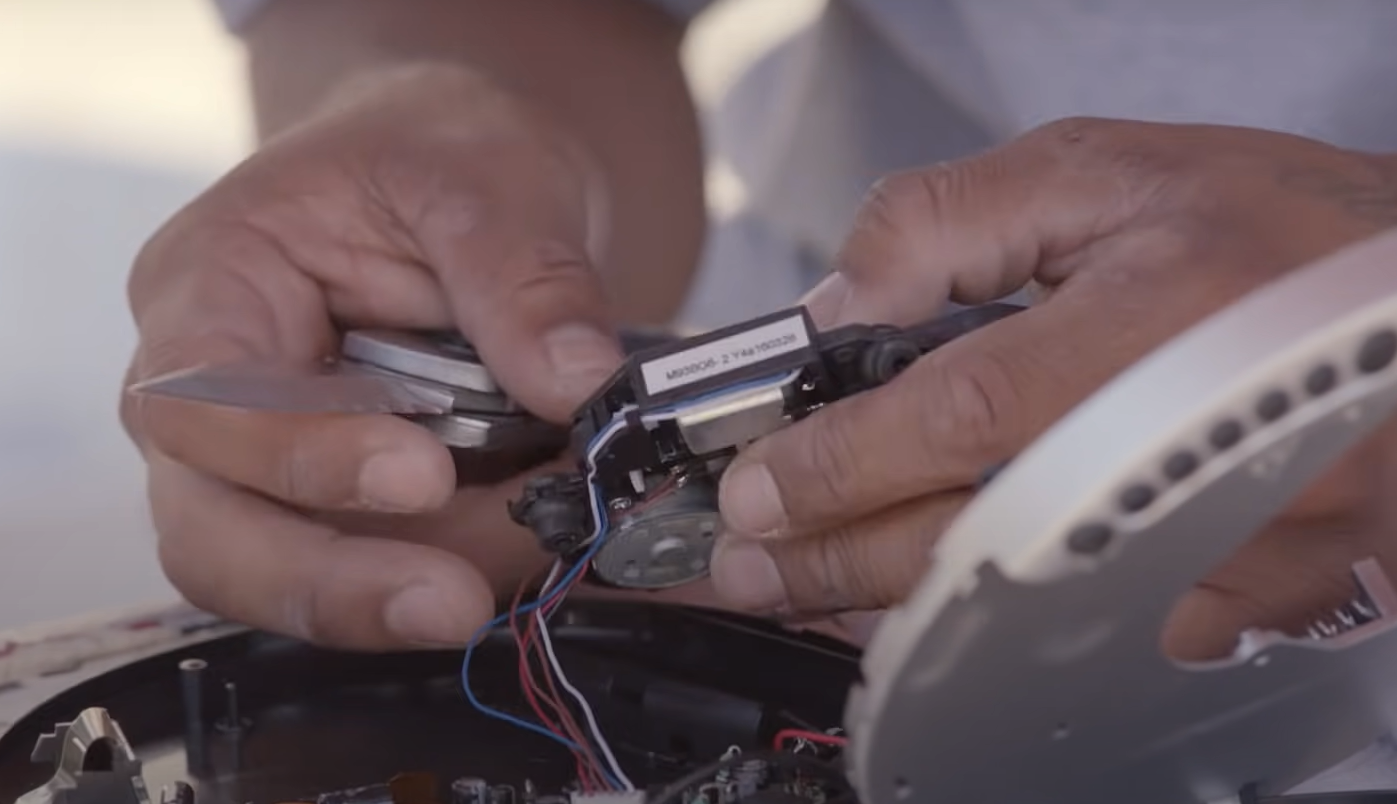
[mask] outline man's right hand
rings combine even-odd
[[[584,147],[538,111],[462,67],[420,66],[377,75],[339,93],[317,113],[273,140],[172,219],[142,250],[130,279],[130,301],[141,338],[127,377],[129,383],[195,365],[245,360],[308,360],[334,353],[340,327],[458,328],[476,345],[502,386],[532,412],[560,423],[621,362],[602,285],[592,267],[603,260],[607,236],[607,194],[601,171]],[[384,649],[415,643],[461,644],[494,613],[496,593],[539,567],[542,559],[527,533],[506,521],[504,499],[517,486],[456,491],[450,454],[426,429],[393,416],[277,415],[237,411],[125,394],[122,421],[146,457],[162,565],[175,587],[197,606],[250,625],[347,648]]]

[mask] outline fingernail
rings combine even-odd
[[[759,543],[725,538],[715,547],[711,570],[714,589],[722,598],[738,608],[753,612],[773,612],[784,608],[787,602],[784,582],[774,560],[768,551]]]
[[[720,491],[720,507],[727,530],[743,536],[762,536],[781,529],[786,523],[787,516],[775,481],[767,467],[759,463],[740,465],[725,472]]]
[[[616,339],[589,325],[572,323],[561,326],[548,333],[543,339],[549,360],[556,375],[562,382],[579,385],[581,393],[589,394],[614,373],[624,359]]]
[[[835,272],[827,276],[804,296],[801,303],[807,307],[817,328],[821,329],[836,325],[839,321],[841,312],[850,294],[851,286],[842,274]]]
[[[438,466],[431,456],[408,450],[391,450],[373,455],[363,464],[358,479],[358,492],[361,504],[372,509],[385,512],[408,513],[431,509],[438,503],[439,491],[443,484],[442,478],[438,477]]]
[[[423,584],[409,587],[399,592],[390,599],[385,609],[384,620],[386,626],[392,634],[406,642],[424,646],[462,646],[468,643],[472,635],[470,626],[455,615],[450,597],[434,587]]]

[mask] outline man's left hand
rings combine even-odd
[[[982,304],[1031,285],[1041,292],[1034,308],[965,337],[923,358],[888,386],[833,405],[747,449],[726,473],[721,501],[728,531],[715,557],[714,582],[726,602],[748,610],[793,615],[882,608],[900,601],[924,575],[934,542],[969,498],[980,475],[1014,455],[1128,365],[1198,321],[1279,275],[1397,224],[1397,158],[1355,153],[1294,136],[1239,128],[1072,119],[1052,124],[977,158],[897,175],[878,184],[859,215],[836,272],[805,300],[821,328],[854,322],[915,323],[939,312],[947,301]],[[1397,557],[1392,539],[1380,540],[1384,489],[1397,478],[1391,438],[1384,435],[1347,458],[1287,513],[1182,600],[1165,634],[1166,647],[1181,658],[1225,652],[1241,629],[1300,622],[1349,598],[1349,564],[1369,555]]]

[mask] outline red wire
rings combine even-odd
[[[788,740],[802,739],[817,744],[842,747],[847,745],[848,738],[800,729],[783,729],[777,733],[774,739],[774,747],[780,751]]]
[[[511,606],[509,623],[519,650],[519,674],[522,689],[529,704],[546,728],[556,735],[566,738],[585,749],[588,743],[578,740],[577,728],[566,709],[562,707],[556,698],[556,690],[552,700],[539,688],[530,669],[529,660],[534,633],[534,619],[530,617],[530,626],[527,635],[521,633],[519,626],[519,611],[527,581],[521,583]],[[589,752],[585,755],[575,750],[573,752],[580,782],[584,792],[593,792],[598,781],[593,768],[596,760]],[[545,711],[540,699],[561,716],[562,724],[551,719]],[[551,674],[545,674],[549,679],[551,687]]]
[[[570,736],[574,742],[583,747],[593,769],[602,767],[598,756],[592,751],[590,741],[572,715],[556,685],[553,673],[546,657],[542,656],[538,633],[538,617],[531,616],[523,643],[531,650],[538,654],[540,663],[544,670],[543,674],[554,705],[570,729]],[[573,582],[553,596],[551,600],[538,613],[543,615],[556,608],[571,589],[577,582],[575,577]],[[596,784],[603,789],[611,789],[611,785],[607,782],[604,774],[597,772],[596,777]]]

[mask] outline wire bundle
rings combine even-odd
[[[556,563],[534,602],[524,603],[522,586],[509,611],[486,624],[473,636],[466,649],[461,671],[463,691],[471,705],[483,714],[549,738],[567,747],[577,760],[580,784],[591,789],[635,791],[635,786],[624,773],[598,727],[590,705],[566,677],[554,651],[547,620],[578,582],[605,542],[609,531],[607,510],[596,482],[598,456],[627,425],[627,416],[638,408],[634,404],[623,406],[587,446],[584,462],[590,507],[595,528],[582,556],[564,572],[562,561]],[[470,682],[469,669],[476,647],[487,633],[508,624],[519,648],[519,672],[524,694],[539,721],[535,723],[487,706],[477,699]],[[641,417],[646,426],[677,418],[681,411],[711,398],[771,384],[773,380],[794,381],[800,372],[794,371],[782,378],[767,378],[703,396],[683,404],[657,410]],[[676,489],[679,481],[673,477],[657,488],[641,506],[647,506]],[[584,717],[591,739],[582,731],[575,716],[558,691],[560,687],[569,694]],[[538,657],[543,683],[535,678],[529,656]]]
[[[509,612],[497,617],[479,630],[467,646],[461,672],[463,690],[469,702],[482,713],[549,738],[567,747],[574,755],[578,764],[579,780],[585,790],[635,790],[635,786],[625,775],[596,723],[595,716],[585,698],[566,677],[554,651],[547,619],[579,582],[584,572],[604,543],[608,530],[605,509],[595,485],[596,457],[625,425],[623,410],[589,445],[586,456],[591,507],[596,529],[586,550],[579,560],[564,572],[562,561],[556,563],[534,602],[522,603],[522,585]],[[526,699],[540,722],[534,723],[487,706],[478,700],[470,683],[469,670],[475,649],[487,632],[506,625],[510,627],[519,648],[519,672]],[[559,686],[569,694],[583,714],[590,732],[591,741],[581,730],[574,715],[558,691]],[[536,681],[529,659],[531,654],[540,659],[543,683]]]
[[[621,769],[609,745],[601,733],[592,710],[586,699],[568,679],[558,660],[548,628],[548,618],[570,590],[564,588],[546,604],[535,609],[525,625],[523,616],[519,615],[525,586],[521,584],[510,611],[511,630],[519,650],[519,671],[520,683],[530,707],[543,725],[560,742],[571,743],[583,792],[595,792],[599,790],[633,790],[634,786]],[[545,597],[562,576],[562,564],[557,562],[540,590],[540,598]],[[566,691],[576,703],[586,721],[588,732],[582,731],[573,712],[559,692],[559,687]],[[542,678],[542,682],[536,677],[534,661]]]

